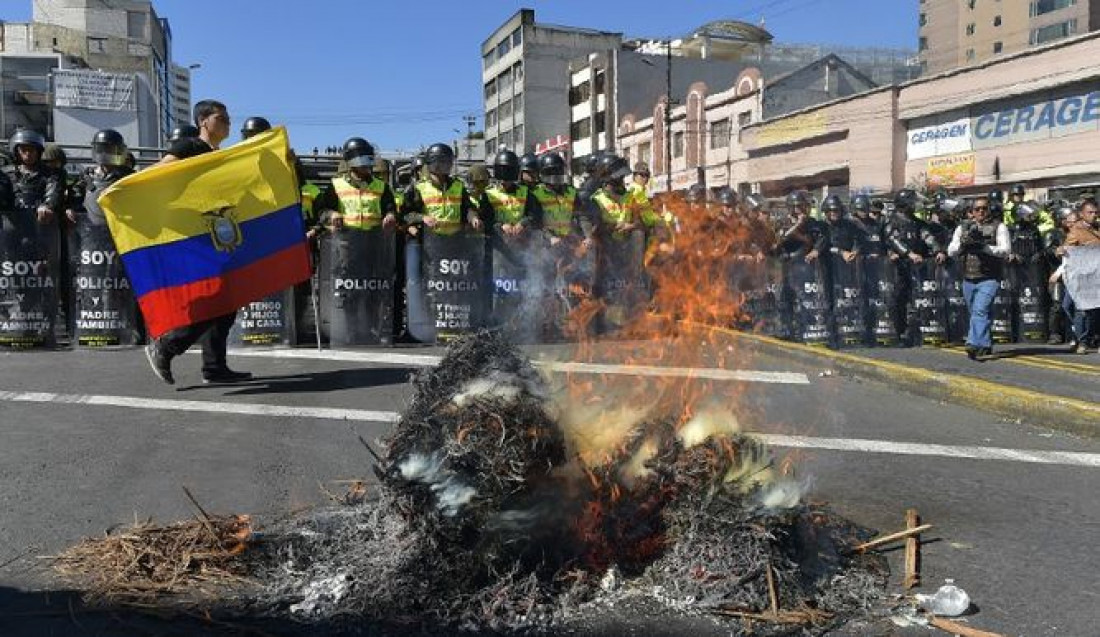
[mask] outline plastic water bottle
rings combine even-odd
[[[944,585],[939,588],[934,595],[917,595],[918,600],[925,609],[937,616],[954,617],[963,614],[970,607],[970,598],[964,590],[954,585],[954,580],[946,579]]]

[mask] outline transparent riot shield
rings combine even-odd
[[[819,259],[807,264],[804,251],[799,251],[790,258],[787,265],[788,284],[793,294],[794,339],[810,346],[827,347],[832,343],[830,290],[827,277]]]
[[[545,330],[544,319],[546,314],[540,313],[540,300],[545,298],[546,274],[549,267],[545,262],[548,258],[541,236],[530,232],[519,238],[501,237],[494,241],[494,251],[492,261],[492,325],[502,329],[518,342],[535,342]]]
[[[34,209],[18,209],[0,212],[0,348],[23,349],[53,347],[56,343],[54,328],[58,303],[58,259],[59,232],[56,224],[38,224]]]
[[[1047,318],[1049,306],[1049,297],[1047,289],[1047,275],[1045,265],[1041,259],[1033,257],[1021,263],[1010,264],[1007,269],[1012,280],[1012,285],[1018,310],[1018,341],[1026,343],[1046,343],[1049,336]]]
[[[395,265],[394,234],[381,229],[365,230],[344,228],[327,234],[322,241],[320,298],[323,317],[327,318],[329,341],[333,347],[387,344],[392,341]]]
[[[941,291],[940,282],[941,278],[937,271],[939,267],[933,259],[925,259],[920,265],[912,264],[909,269],[912,293],[910,318],[908,322],[911,343],[919,343],[924,346],[940,347],[947,344],[947,320],[946,297]]]
[[[868,308],[867,321],[872,343],[879,346],[888,347],[898,346],[900,340],[897,331],[897,318],[895,314],[898,294],[896,264],[885,255],[867,255],[863,262],[863,275]]]
[[[447,340],[474,332],[486,325],[487,311],[485,289],[488,278],[484,270],[485,237],[481,234],[461,232],[453,235],[441,235],[428,233],[423,237],[422,250],[423,286],[426,293],[426,315],[432,319],[437,340]]]
[[[555,242],[548,240],[546,251],[547,276],[550,284],[545,288],[546,300],[545,304],[549,326],[548,332],[543,336],[547,340],[557,340],[565,338],[579,339],[595,335],[595,311],[594,285],[597,268],[597,257],[595,248],[586,248],[578,238],[568,237]]]
[[[82,348],[112,348],[134,346],[140,342],[140,337],[137,307],[133,292],[108,227],[89,215],[80,215],[75,229],[76,247],[71,256],[73,295],[73,341],[75,346]]]
[[[1015,342],[1015,294],[1012,281],[1007,278],[1002,278],[991,309],[991,333],[992,341],[997,344],[1006,344]]]
[[[613,333],[627,326],[643,308],[646,295],[645,277],[643,275],[644,253],[644,234],[636,230],[623,238],[606,237],[601,241],[597,282],[598,294],[603,304],[600,331],[604,333]]]
[[[862,274],[861,261],[857,258],[851,262],[845,261],[840,254],[830,253],[828,258],[831,271],[831,276],[833,303],[833,316],[836,337],[835,342],[837,347],[844,348],[862,347],[866,344],[867,330],[867,309]]]
[[[947,337],[948,342],[955,344],[964,343],[968,335],[969,327],[969,311],[964,297],[962,284],[963,280],[960,260],[951,258],[939,270],[940,288],[946,302],[946,315]]]

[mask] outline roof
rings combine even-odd
[[[693,36],[704,36],[721,39],[725,39],[756,43],[769,43],[775,38],[770,32],[763,28],[746,22],[734,20],[717,20],[705,24],[694,30]]]

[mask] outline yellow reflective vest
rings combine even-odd
[[[517,224],[523,219],[526,212],[526,203],[529,191],[527,185],[518,185],[514,193],[509,193],[502,187],[491,187],[485,193],[495,213],[496,222],[502,224]]]
[[[576,189],[571,186],[567,186],[564,192],[560,194],[541,184],[534,189],[534,196],[539,203],[543,213],[543,227],[552,234],[559,237],[565,237],[574,233],[574,214],[576,195]]]
[[[592,201],[599,206],[601,222],[610,229],[619,224],[624,224],[638,221],[636,204],[633,198],[629,193],[625,193],[619,197],[614,196],[604,189],[599,189],[592,197]],[[612,229],[612,236],[623,236],[614,234]]]
[[[464,193],[464,188],[461,181],[453,179],[446,191],[436,187],[431,180],[417,181],[415,187],[424,205],[423,213],[425,217],[433,217],[437,222],[436,226],[427,230],[440,235],[453,235],[462,228],[462,205]]]
[[[333,189],[339,203],[339,211],[343,218],[344,227],[367,230],[379,227],[382,221],[381,200],[386,188],[385,183],[376,177],[369,182],[353,181],[341,176],[332,179]]]
[[[321,193],[320,188],[313,183],[307,182],[301,186],[301,203],[303,218],[308,226],[312,224],[314,220],[314,203]]]

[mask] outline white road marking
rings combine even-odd
[[[551,372],[659,377],[669,377],[776,384],[810,385],[810,381],[804,373],[745,370],[733,370],[718,368],[692,368],[548,361],[536,361],[532,364]],[[435,366],[441,361],[441,356],[364,351],[287,349],[255,350],[238,349],[231,352],[235,356],[392,364],[411,366]]]
[[[273,417],[383,423],[395,423],[401,415],[396,412],[354,409],[284,406],[257,404],[146,398],[142,397],[45,393],[41,392],[0,391],[0,402],[22,402],[87,405],[136,409],[248,415]],[[763,433],[753,433],[770,446],[782,448],[815,449],[846,452],[922,456],[1100,468],[1100,453],[1017,449],[974,446],[959,446],[860,439],[828,438]]]

